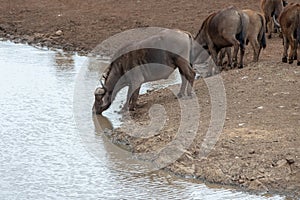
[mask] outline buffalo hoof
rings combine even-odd
[[[294,61],[293,57],[292,59],[291,57],[288,62],[290,64],[292,64]]]
[[[137,109],[134,107],[130,108],[129,107],[129,111],[135,111]]]
[[[271,39],[272,37],[271,33],[269,36],[268,34],[268,39]]]
[[[282,60],[283,63],[287,63],[288,59],[287,61],[287,57],[283,57]]]
[[[300,61],[298,61],[297,64],[297,66],[300,66]]]
[[[238,68],[241,69],[243,68],[243,65],[239,65]]]
[[[236,68],[237,67],[237,63],[235,61],[233,64],[233,68]]]
[[[210,72],[206,74],[205,79],[207,77],[211,77],[212,76],[212,72],[211,74]]]
[[[182,98],[184,95],[182,93],[178,93],[177,96],[177,98]]]
[[[193,93],[192,92],[188,92],[187,95],[188,97],[192,98],[193,97]]]

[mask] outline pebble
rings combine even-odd
[[[287,162],[287,160],[283,159],[278,161],[277,161],[276,165],[277,163],[277,167],[281,167],[285,165]]]
[[[292,164],[296,162],[295,161],[293,157],[289,156],[288,157],[287,155],[286,160],[288,163],[288,164]]]
[[[60,36],[63,34],[62,30],[59,30],[55,32],[55,35]]]
[[[255,150],[251,150],[250,149],[249,154],[254,154],[255,152]]]
[[[240,127],[245,125],[245,123],[239,123],[238,126]]]
[[[245,183],[245,180],[241,179],[240,178],[238,182],[241,184]]]

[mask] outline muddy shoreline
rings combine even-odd
[[[206,159],[199,159],[199,151],[210,122],[211,115],[210,111],[211,107],[210,96],[204,80],[196,80],[195,89],[201,113],[201,125],[193,142],[182,156],[163,169],[179,176],[196,178],[206,182],[232,186],[246,191],[282,194],[292,198],[300,198],[300,105],[299,101],[300,93],[300,68],[295,65],[281,64],[282,40],[276,36],[272,39],[267,41],[267,49],[262,52],[261,58],[258,63],[252,63],[252,49],[248,48],[246,54],[245,69],[222,72],[221,76],[225,86],[227,103],[225,124],[222,132],[214,148]],[[153,1],[149,2],[139,1],[118,2],[94,1],[81,2],[76,0],[63,2],[54,0],[50,2],[46,1],[29,0],[21,4],[14,0],[8,2],[0,0],[0,38],[18,43],[26,43],[33,46],[60,49],[85,55],[89,53],[102,41],[115,34],[132,28],[152,26],[183,29],[195,34],[205,16],[212,12],[230,5],[235,5],[241,8],[259,9],[259,3],[253,0],[245,2],[231,0],[225,2],[204,0],[202,6],[197,6],[197,1],[168,2],[160,1]],[[149,123],[148,110],[154,104],[163,105],[168,114],[169,120],[165,127],[156,135],[147,139],[131,137],[122,128],[115,130],[112,134],[113,140],[129,144],[133,152],[147,152],[157,150],[172,141],[177,131],[180,118],[178,102],[174,94],[167,89],[153,91],[139,98],[140,108],[130,114],[137,123],[143,125]]]

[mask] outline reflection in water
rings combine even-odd
[[[53,56],[54,62],[54,66],[56,66],[57,70],[69,70],[74,68],[74,61],[72,53],[60,51],[56,51],[54,57]]]
[[[84,64],[87,58],[76,56],[63,56],[65,60],[74,60],[62,65],[52,61],[60,59],[57,53],[52,51],[43,51],[24,45],[18,45],[8,42],[0,42],[0,129],[1,133],[0,138],[0,199],[267,199],[260,196],[220,189],[209,189],[204,185],[177,178],[165,173],[153,174],[134,174],[125,169],[127,165],[134,165],[125,153],[116,150],[116,146],[111,144],[103,134],[98,134],[97,131],[112,127],[111,123],[105,118],[97,116],[92,117],[91,109],[93,100],[93,94],[97,79],[97,72],[88,72],[84,74],[84,79],[78,80],[79,70]],[[75,100],[74,94],[75,80],[81,83],[83,93],[77,105],[73,104]],[[57,66],[63,66],[63,70],[57,70]],[[282,199],[277,196],[271,199]],[[74,113],[75,108],[80,112]],[[78,119],[75,125],[74,118]],[[112,117],[117,116],[112,113]]]
[[[106,129],[111,130],[113,130],[113,125],[112,123],[107,117],[100,115],[93,114],[93,120],[95,127],[95,129],[97,133],[103,133]]]

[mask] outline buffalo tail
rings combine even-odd
[[[297,21],[298,19],[297,28],[297,43],[300,44],[300,14],[298,14],[298,18]]]
[[[259,14],[259,16],[261,20],[261,24],[262,24],[259,36],[260,36],[260,42],[261,46],[265,49],[267,44],[266,43],[266,36],[265,32],[266,28],[265,20],[263,16]]]
[[[241,32],[237,35],[237,38],[240,43],[240,47],[241,49],[245,49],[245,39],[247,31],[247,23],[243,14],[241,13],[239,13],[241,21],[241,26],[242,28]]]

